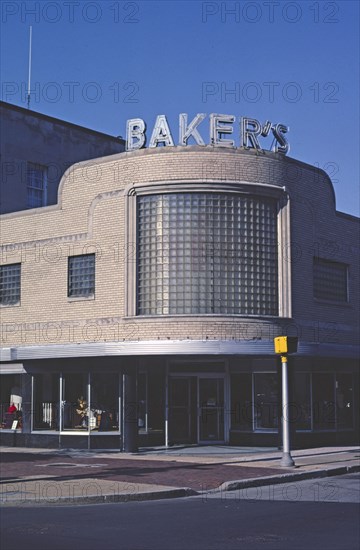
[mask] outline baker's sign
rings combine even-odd
[[[268,120],[263,124],[253,118],[239,117],[240,146],[246,148],[253,148],[260,151],[263,149],[258,138],[272,136],[273,140],[270,149],[279,153],[286,154],[289,150],[289,144],[285,137],[290,128],[281,123],[274,124]],[[209,144],[215,147],[235,147],[235,140],[228,137],[234,134],[234,126],[236,119],[235,115],[221,114],[209,114]],[[199,129],[200,124],[208,116],[204,113],[198,113],[189,123],[187,114],[183,113],[179,115],[179,146],[187,146],[189,138],[197,145],[204,147],[205,143]],[[146,147],[147,135],[147,129],[145,121],[140,118],[127,120],[126,135],[126,151],[132,151]],[[158,115],[151,135],[148,147],[153,148],[160,146],[174,147],[175,145],[172,133],[165,115]]]

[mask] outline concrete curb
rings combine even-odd
[[[215,489],[199,491],[186,487],[180,488],[147,491],[134,493],[126,493],[95,495],[74,495],[70,498],[67,496],[54,499],[35,499],[23,500],[25,499],[4,501],[0,503],[0,507],[9,506],[38,506],[44,505],[48,506],[101,504],[127,502],[136,502],[165,499],[180,498],[192,496],[202,496],[254,487],[284,484],[309,479],[323,478],[359,472],[360,470],[360,465],[353,465],[349,466],[344,466],[300,472],[285,473],[279,475],[225,482]]]
[[[202,494],[192,489],[186,488],[178,488],[135,493],[112,494],[79,496],[65,497],[58,497],[54,500],[45,499],[11,500],[0,502],[0,507],[31,506],[59,506],[64,505],[70,506],[75,504],[80,505],[128,502],[136,502],[185,497],[190,496],[194,496]]]
[[[287,483],[309,479],[321,478],[347,474],[348,473],[355,473],[360,471],[360,465],[353,465],[351,466],[344,466],[331,468],[320,470],[320,469],[301,472],[296,472],[250,479],[225,482],[216,489],[208,492],[212,493],[235,490],[266,485],[274,485]]]

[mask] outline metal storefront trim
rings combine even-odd
[[[1,364],[0,365],[0,374],[21,374],[26,373],[26,371],[22,363],[3,363]]]
[[[273,341],[196,341],[186,340],[179,341],[169,340],[165,341],[157,340],[155,341],[115,342],[38,346],[22,346],[15,348],[11,348],[11,358],[15,361],[34,359],[43,359],[108,356],[180,355],[274,355]],[[359,346],[334,344],[299,343],[298,356],[357,358],[359,354]]]

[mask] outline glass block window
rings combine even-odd
[[[85,255],[73,256],[68,258],[68,297],[93,297],[95,293],[95,254],[89,254]]]
[[[0,267],[0,301],[1,305],[16,305],[20,303],[21,281],[21,263],[6,265]]]
[[[47,167],[42,165],[28,162],[27,165],[27,204],[28,208],[33,208],[45,206],[47,202]]]
[[[322,259],[318,258],[314,258],[314,297],[318,299],[342,302],[348,302],[348,266],[345,264]]]
[[[171,314],[221,314],[278,315],[277,202],[271,199],[229,194],[201,193],[141,195],[137,203],[137,314],[142,315]]]

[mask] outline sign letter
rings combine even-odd
[[[280,123],[275,125],[276,126],[272,128],[273,134],[277,142],[275,146],[275,152],[278,152],[283,154],[287,154],[290,148],[288,141],[286,139],[283,134],[288,132],[290,128]]]
[[[235,117],[232,115],[214,114],[210,114],[210,143],[215,146],[234,147],[235,143],[234,140],[226,140],[221,137],[222,134],[230,134],[234,131],[232,126],[227,126],[227,124],[231,124],[235,121]]]
[[[241,117],[241,147],[247,147],[251,146],[259,150],[261,150],[260,144],[257,137],[262,133],[262,128],[259,122],[255,119],[245,117]]]
[[[187,127],[187,114],[183,113],[179,115],[179,145],[186,146],[188,140],[191,135],[195,141],[197,145],[201,145],[204,146],[205,144],[203,140],[196,127],[199,125],[206,116],[206,114],[202,113],[198,113]]]
[[[165,115],[158,115],[155,124],[149,144],[149,148],[155,148],[159,143],[163,143],[165,147],[166,146],[174,146],[174,144],[168,124],[167,120]]]
[[[126,137],[126,150],[131,151],[129,150],[134,150],[139,149],[145,146],[146,136],[145,132],[146,130],[146,125],[144,121],[139,118],[134,119],[127,120]]]

